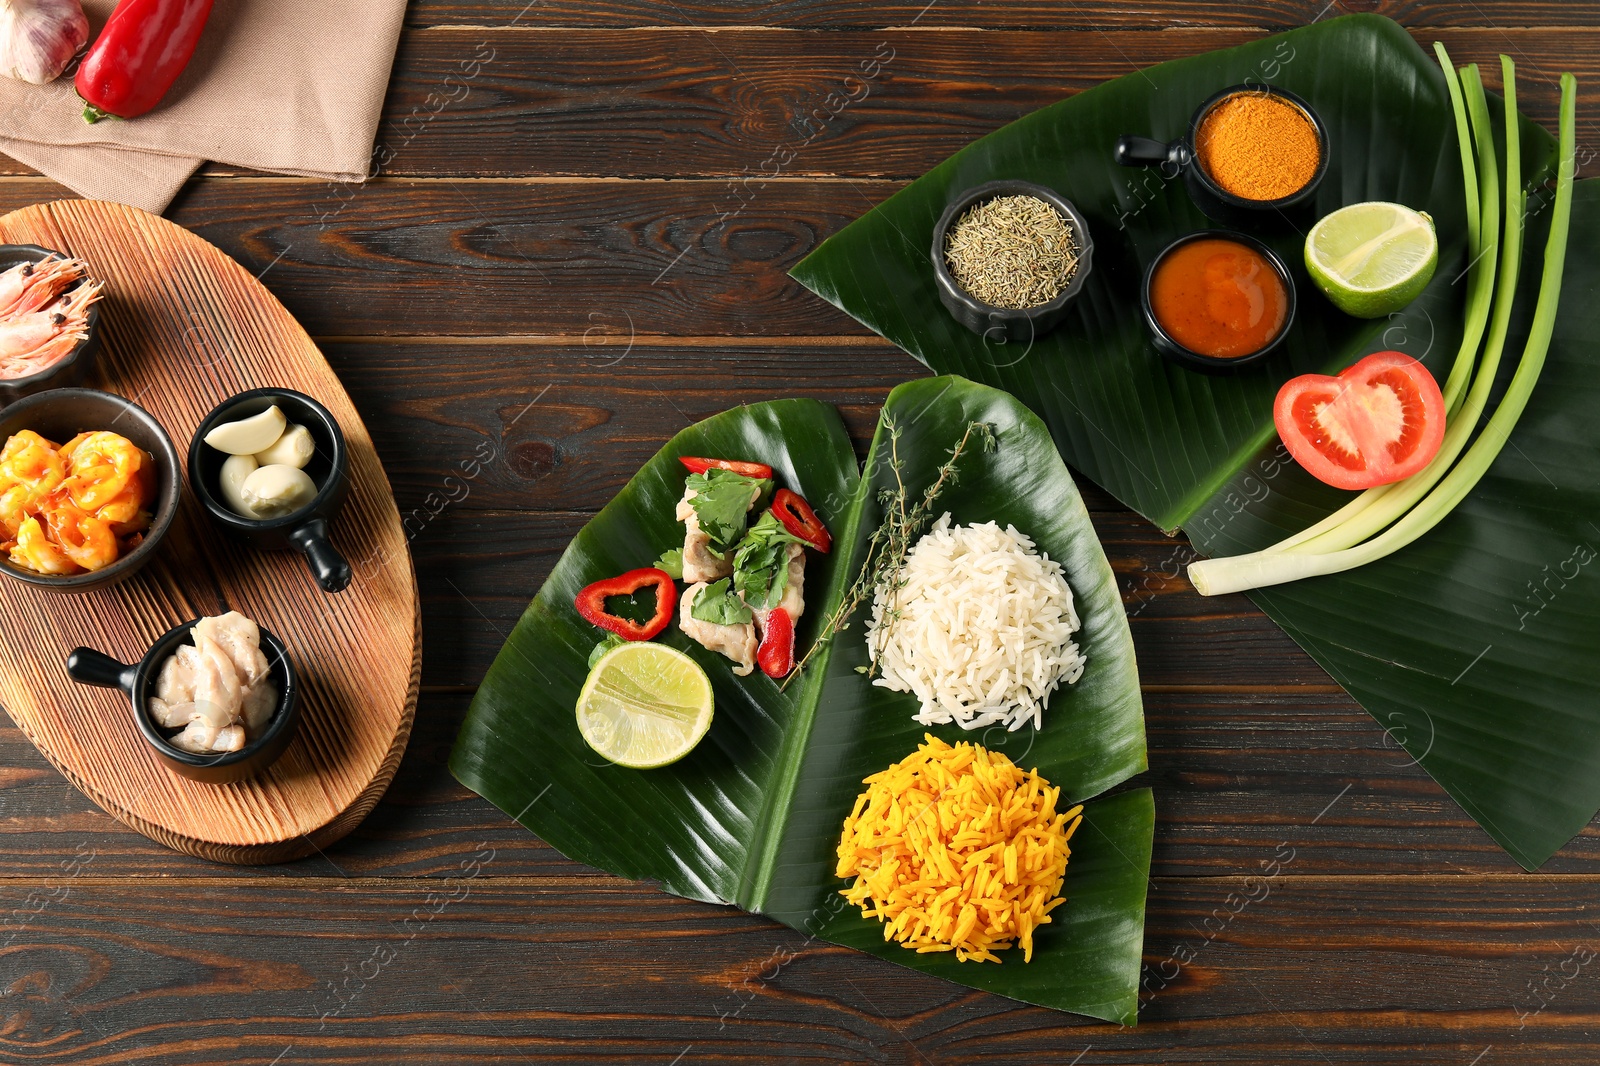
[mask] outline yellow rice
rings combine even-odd
[[[1050,912],[1066,900],[1059,896],[1070,851],[1068,842],[1081,820],[1081,805],[1057,815],[1058,792],[1034,770],[1026,774],[1005,756],[964,741],[952,746],[928,734],[916,752],[868,779],[844,825],[838,851],[837,876],[856,879],[841,895],[884,923],[885,938],[921,952],[954,950],[958,960],[1001,961],[993,952],[1021,944],[1025,962],[1031,961],[1034,929],[1051,921]]]

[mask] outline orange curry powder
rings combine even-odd
[[[1196,137],[1196,151],[1200,165],[1223,190],[1241,198],[1264,201],[1281,199],[1297,192],[1311,180],[1320,161],[1320,147],[1315,127],[1299,107],[1264,92],[1239,92],[1220,101],[1207,112]]]

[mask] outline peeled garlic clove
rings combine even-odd
[[[286,465],[299,469],[307,466],[315,451],[315,444],[309,429],[303,425],[291,423],[273,444],[254,456],[259,466]]]
[[[204,438],[206,443],[217,450],[233,455],[254,455],[270,447],[283,433],[287,420],[281,409],[274,405],[256,415],[216,426]]]
[[[241,487],[241,494],[250,514],[259,519],[277,518],[291,514],[309,504],[317,492],[316,485],[303,470],[282,463],[260,467],[247,477]]]
[[[87,41],[89,28],[87,19],[78,0],[0,0],[0,74],[32,84],[45,84],[57,78]]]
[[[251,518],[255,517],[242,495],[242,487],[247,478],[256,471],[259,465],[257,459],[251,455],[231,455],[222,465],[219,478],[221,493],[228,506],[243,517]]]

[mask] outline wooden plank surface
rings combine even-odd
[[[993,29],[935,25],[936,4],[916,27],[891,22],[883,29],[717,28],[665,16],[638,28],[553,28],[528,20],[523,26],[438,25],[405,33],[380,132],[382,174],[401,177],[693,177],[711,174],[743,181],[777,150],[785,152],[784,175],[912,179],[967,143],[1022,115],[1103,81],[1154,64],[1260,37],[1258,23],[1100,28],[1072,16],[1043,28]],[[1555,74],[1570,68],[1580,79],[1580,116],[1593,114],[1600,99],[1600,61],[1580,47],[1600,8],[1572,3],[1568,23],[1412,27],[1423,48],[1441,39],[1461,62],[1479,61],[1492,88],[1500,83],[1496,53],[1510,53],[1520,65],[1519,102],[1528,115],[1553,128],[1558,100]],[[331,213],[352,197],[352,188],[328,187],[316,213]],[[31,174],[30,170],[0,156],[0,173]],[[471,187],[458,181],[454,197],[471,198]],[[593,135],[601,114],[606,135]],[[735,203],[731,186],[718,199]],[[861,83],[864,62],[875,75]]]
[[[375,438],[417,560],[426,649],[414,736],[392,786],[370,817],[341,843],[302,862],[236,871],[170,853],[106,818],[47,765],[11,725],[0,726],[0,924],[0,1062],[716,1062],[1383,1064],[1591,1063],[1599,1059],[1600,835],[1593,826],[1535,876],[1524,876],[1330,679],[1242,597],[1201,600],[1179,575],[1189,550],[1083,486],[1124,593],[1140,658],[1158,815],[1146,949],[1147,1004],[1139,1030],[1119,1030],[928,980],[730,910],[688,903],[571,863],[456,784],[444,764],[472,688],[570,537],[674,431],[731,403],[803,395],[838,404],[860,448],[890,387],[925,371],[789,281],[784,272],[816,244],[964,143],[1052,100],[1132,69],[1354,9],[1387,13],[1465,61],[1517,57],[1524,109],[1549,123],[1559,69],[1582,78],[1580,150],[1600,142],[1600,6],[1547,0],[1396,0],[1089,3],[1085,0],[883,1],[420,0],[412,4],[385,112],[385,176],[360,188],[206,168],[168,213],[240,260],[315,334]],[[880,45],[895,54],[868,96],[807,139],[803,118]],[[58,186],[0,158],[0,212],[64,194]],[[800,138],[804,144],[779,179],[739,184],[772,150]],[[446,73],[492,51],[479,76],[435,111]],[[469,479],[460,463],[491,455]]]
[[[179,892],[152,891],[149,881],[99,878],[91,861],[77,877],[7,883],[8,903],[45,899],[0,959],[11,1015],[3,1046],[9,1061],[212,1063],[800,1062],[991,1064],[1184,1062],[1252,1066],[1396,1062],[1462,1066],[1490,1047],[1500,1062],[1592,1064],[1592,1025],[1600,1000],[1595,926],[1570,908],[1570,884],[1600,889],[1594,878],[1326,878],[1295,875],[1292,855],[1268,875],[1154,881],[1146,942],[1151,961],[1143,1024],[1128,1031],[981,994],[819,942],[732,909],[689,903],[614,877],[499,877],[500,852],[491,845],[467,854],[448,876],[427,879],[193,880]],[[1543,1011],[1528,984],[1549,977]]]
[[[686,0],[663,5],[644,0],[544,0],[528,7],[488,0],[418,0],[408,6],[407,25],[413,27],[449,26],[502,27],[513,19],[525,27],[647,27],[660,26],[834,28],[919,25],[929,27],[1151,29],[1204,26],[1257,29],[1285,29],[1344,13],[1360,11],[1383,14],[1411,27],[1513,28],[1543,26],[1589,26],[1600,24],[1600,12],[1591,5],[1560,0],[1243,0],[1230,3],[1177,3],[1154,0],[1118,4],[1068,0],[893,0],[865,4],[851,0]]]

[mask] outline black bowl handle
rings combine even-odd
[[[1114,159],[1118,164],[1126,166],[1169,166],[1176,170],[1180,170],[1189,163],[1189,149],[1182,139],[1169,144],[1147,137],[1135,135],[1120,136],[1114,148]]]
[[[131,696],[139,670],[138,665],[127,665],[99,651],[84,647],[80,647],[71,652],[67,660],[67,671],[75,681],[98,687],[120,689]]]
[[[308,566],[319,585],[325,592],[336,593],[344,590],[351,583],[352,573],[350,565],[331,544],[328,538],[328,524],[326,519],[319,517],[310,520],[289,533],[288,538],[295,548],[306,556]]]

